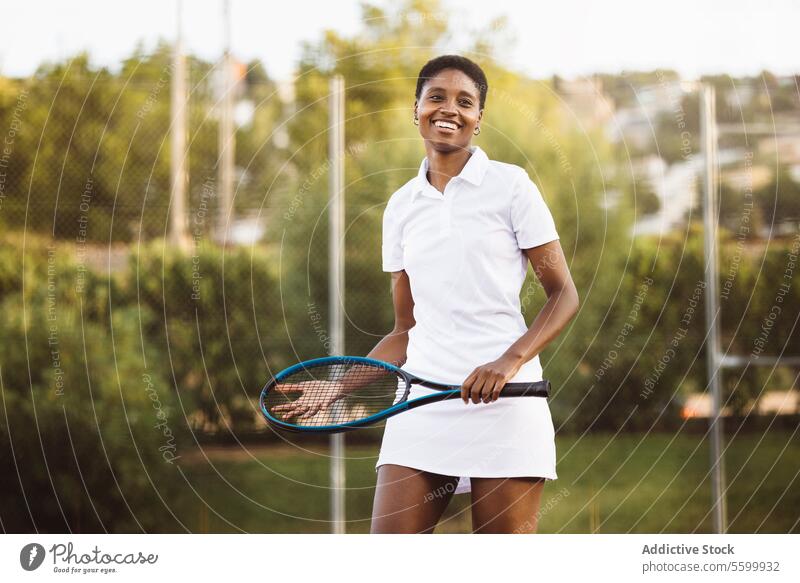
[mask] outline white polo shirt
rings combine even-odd
[[[472,154],[460,174],[449,181],[443,194],[427,181],[428,159],[423,160],[418,175],[393,193],[383,214],[382,269],[388,272],[404,270],[408,273],[414,304],[415,326],[410,330],[405,370],[428,380],[458,385],[478,366],[496,359],[527,330],[520,306],[520,294],[529,262],[522,251],[559,239],[552,216],[537,187],[521,166],[490,160],[478,146],[471,146]],[[537,355],[520,369],[513,382],[542,380],[542,369]]]

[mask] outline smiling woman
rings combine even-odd
[[[577,311],[578,297],[559,243],[553,218],[538,189],[521,167],[492,160],[470,140],[479,133],[489,84],[479,65],[461,56],[445,55],[428,62],[419,73],[413,114],[427,153],[416,176],[390,196],[383,218],[383,270],[392,273],[395,328],[370,351],[369,358],[396,363],[422,377],[460,387],[462,400],[437,403],[388,419],[376,467],[378,474],[371,529],[375,533],[432,532],[453,494],[472,492],[473,529],[477,532],[536,532],[538,507],[545,479],[556,479],[554,431],[547,400],[537,398],[514,403],[498,398],[508,382],[543,380],[538,354],[555,338]],[[528,330],[522,315],[519,295],[530,261],[549,298]]]

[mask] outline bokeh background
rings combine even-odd
[[[327,438],[276,434],[259,416],[257,397],[268,376],[297,361],[327,354],[331,340],[328,327],[329,80],[339,74],[345,81],[346,354],[365,355],[393,325],[389,276],[380,270],[381,215],[390,194],[415,174],[425,151],[411,118],[416,75],[426,60],[448,51],[463,54],[482,64],[490,83],[482,134],[474,140],[491,158],[523,166],[538,185],[553,214],[582,303],[580,313],[540,357],[555,391],[550,403],[557,432],[558,480],[548,483],[540,512],[539,532],[712,532],[699,113],[699,83],[715,87],[718,140],[721,349],[744,364],[722,370],[729,532],[800,532],[800,399],[798,395],[800,288],[800,65],[785,26],[800,16],[792,4],[732,5],[733,16],[680,4],[670,18],[685,21],[688,33],[651,34],[660,24],[631,3],[609,4],[600,20],[574,2],[569,15],[505,2],[490,14],[482,4],[437,1],[347,2],[327,22],[322,4],[300,2],[292,9],[233,1],[225,12],[224,2],[184,3],[178,27],[176,3],[143,4],[128,26],[136,44],[114,38],[127,16],[95,4],[74,3],[82,18],[60,20],[57,2],[30,2],[27,8],[5,7],[0,82],[0,529],[9,532],[330,532],[329,450]],[[347,532],[368,532],[381,427],[347,434]],[[436,532],[470,532],[469,496],[456,496]],[[526,318],[530,323],[546,297],[532,272],[521,294]],[[258,39],[237,45],[237,34],[259,29],[268,58],[257,55]],[[186,137],[180,166],[171,147],[176,130]],[[186,91],[172,93],[183,70]]]

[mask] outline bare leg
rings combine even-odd
[[[538,512],[545,481],[544,478],[523,477],[513,478],[471,478],[472,513],[473,531],[477,533],[535,533],[538,526]]]
[[[371,534],[388,533],[433,533],[435,527],[452,497],[458,482],[458,477],[446,476],[393,464],[383,464],[378,469],[378,476],[372,515]]]

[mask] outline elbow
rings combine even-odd
[[[402,334],[407,333],[410,329],[414,327],[416,323],[415,319],[411,316],[412,317],[396,318],[392,334]]]
[[[570,295],[570,305],[572,309],[570,315],[570,320],[578,313],[580,306],[580,300],[579,295],[576,288],[574,284],[569,285]]]
[[[571,280],[563,286],[555,295],[559,304],[563,307],[564,312],[568,314],[568,320],[570,320],[578,313],[580,306],[580,299],[576,287]]]
[[[410,329],[414,327],[415,321],[409,322],[400,322],[396,323],[392,331],[392,335],[402,334],[406,334]]]

